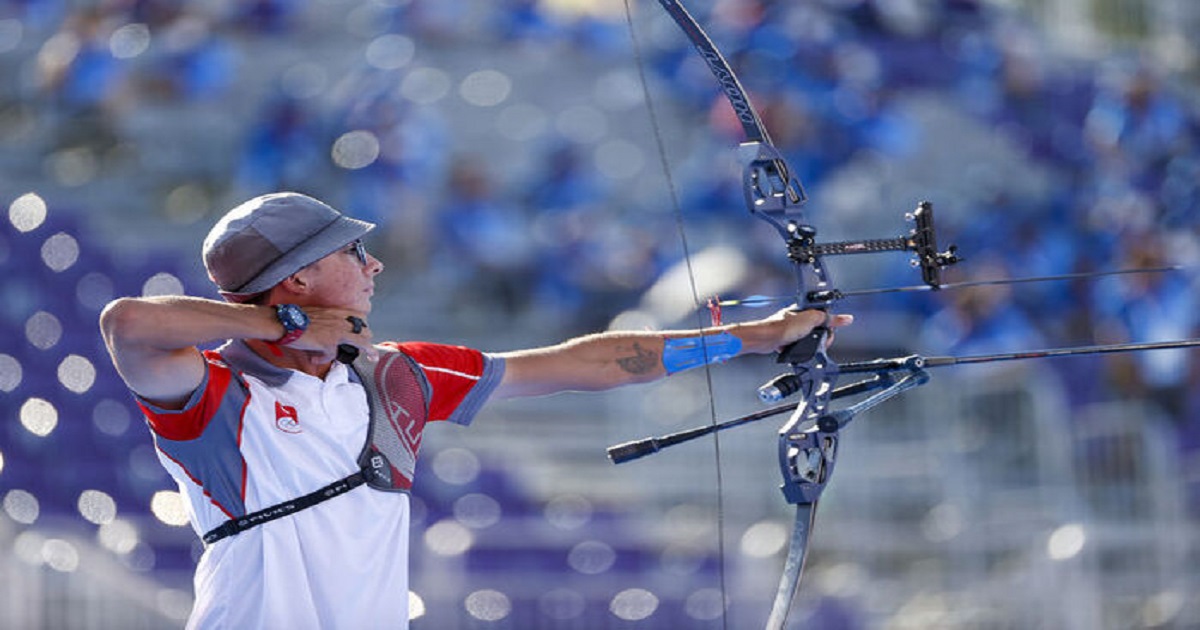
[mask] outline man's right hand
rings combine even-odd
[[[337,358],[339,344],[348,344],[353,346],[372,360],[378,360],[378,351],[372,344],[372,332],[366,320],[366,313],[343,309],[312,306],[302,307],[309,318],[308,328],[299,338],[286,347],[311,353],[311,362],[315,364],[331,362]],[[356,326],[351,317],[356,318],[361,322],[361,326]],[[355,328],[360,328],[359,332],[355,333]]]

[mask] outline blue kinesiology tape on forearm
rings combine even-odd
[[[677,372],[712,363],[721,363],[737,355],[743,347],[739,338],[725,331],[711,335],[670,338],[665,339],[662,357],[662,363],[668,374],[673,374]]]

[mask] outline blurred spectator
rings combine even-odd
[[[230,23],[267,35],[276,35],[286,33],[291,29],[302,4],[292,0],[243,0],[232,5],[236,7]]]
[[[927,320],[920,337],[922,347],[937,348],[955,355],[992,354],[1045,347],[1045,341],[1038,331],[1038,327],[1028,315],[1018,308],[1013,308],[1012,289],[1005,286],[987,286],[963,289],[947,295],[945,308]],[[1001,262],[976,259],[974,265],[980,278],[997,279],[1011,277]]]
[[[1105,290],[1097,293],[1097,298],[1092,307],[1100,319],[1100,324],[1116,342],[1141,343],[1185,339],[1198,327],[1197,303],[1193,280],[1183,273],[1140,274],[1111,278],[1099,285]],[[1189,350],[1178,349],[1139,353],[1113,361],[1114,373],[1112,377],[1114,384],[1125,396],[1154,400],[1178,423],[1184,419],[1189,371]],[[1170,250],[1163,238],[1143,233],[1124,239],[1123,246],[1130,268],[1160,267],[1167,263],[1166,256]]]
[[[329,143],[318,121],[301,100],[277,95],[264,106],[262,113],[245,132],[245,143],[236,174],[237,189],[246,192],[269,190],[297,190],[310,186],[327,171]]]
[[[1187,147],[1187,124],[1182,106],[1162,85],[1150,68],[1140,65],[1132,69],[1116,68],[1107,77],[1102,74],[1091,110],[1087,113],[1084,129],[1099,168],[1118,169],[1131,185],[1140,190],[1153,190],[1160,186],[1166,164],[1179,150]]]
[[[70,13],[56,33],[44,42],[38,54],[36,69],[41,96],[48,104],[41,111],[54,117],[54,128],[60,133],[54,143],[60,148],[87,146],[95,148],[109,148],[118,141],[113,128],[112,117],[122,98],[130,95],[124,91],[128,80],[128,69],[109,51],[109,38],[121,23],[120,16],[110,14],[101,7],[90,7]]]
[[[458,269],[454,283],[445,287],[457,295],[456,303],[485,303],[494,305],[502,311],[496,317],[512,317],[521,313],[528,306],[531,296],[534,252],[528,229],[529,219],[519,208],[496,193],[491,175],[480,160],[472,156],[459,156],[452,164],[446,188],[438,204],[436,239],[440,248],[439,267]]]
[[[238,58],[232,46],[206,15],[184,12],[162,26],[158,38],[161,42],[162,54],[155,57],[152,72],[155,86],[165,97],[184,102],[209,101],[225,96],[237,80]]]

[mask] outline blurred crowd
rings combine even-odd
[[[362,42],[361,62],[343,77],[314,63],[294,64],[253,101],[238,128],[234,155],[203,171],[210,199],[235,200],[272,189],[316,190],[351,213],[383,225],[377,247],[396,275],[427,274],[452,298],[484,304],[501,317],[532,317],[569,333],[602,328],[616,311],[630,307],[681,256],[672,214],[624,194],[629,178],[597,170],[594,138],[513,114],[510,132],[525,143],[536,167],[506,172],[505,157],[452,149],[456,124],[429,95],[447,91],[444,77],[411,63],[419,46],[488,45],[510,50],[535,42],[573,55],[635,63],[624,11],[567,13],[536,0],[473,3],[424,0],[380,0],[360,2],[109,0],[81,5],[63,0],[0,1],[0,58],[18,71],[0,96],[4,124],[39,118],[56,131],[47,153],[84,147],[99,156],[129,149],[125,129],[148,105],[185,104],[221,109],[243,96],[246,55],[263,41],[301,42],[331,28]],[[844,165],[862,156],[902,161],[924,142],[954,142],[954,138],[928,138],[902,105],[905,94],[934,93],[1005,137],[1052,184],[1039,195],[1014,194],[1009,182],[980,177],[987,203],[967,210],[952,239],[969,255],[975,276],[1008,277],[1188,264],[1184,271],[963,292],[865,302],[847,311],[904,311],[924,321],[922,351],[945,353],[997,352],[1044,346],[1165,340],[1196,335],[1195,270],[1200,202],[1200,113],[1184,79],[1136,50],[1113,50],[1100,61],[1064,55],[1029,21],[981,0],[897,3],[874,0],[719,0],[693,9],[745,82],[770,131],[808,189],[817,190]],[[739,174],[705,162],[743,139],[731,111],[682,38],[663,39],[649,2],[635,10],[644,64],[655,90],[707,139],[708,155],[693,153],[675,174],[682,218],[705,239],[728,239],[775,277],[787,277],[786,260],[747,232]],[[1167,351],[1070,364],[1062,369],[1074,403],[1119,396],[1155,399],[1176,420],[1188,451],[1200,446],[1200,373],[1194,353]],[[888,272],[879,283],[910,284],[912,279]],[[338,24],[312,19],[323,8]]]

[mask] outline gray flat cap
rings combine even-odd
[[[269,289],[304,267],[348,245],[374,229],[374,224],[347,217],[326,204],[311,197],[296,192],[280,192],[260,196],[245,202],[231,210],[212,228],[203,243],[203,260],[209,275],[223,297],[232,302],[243,302]]]

